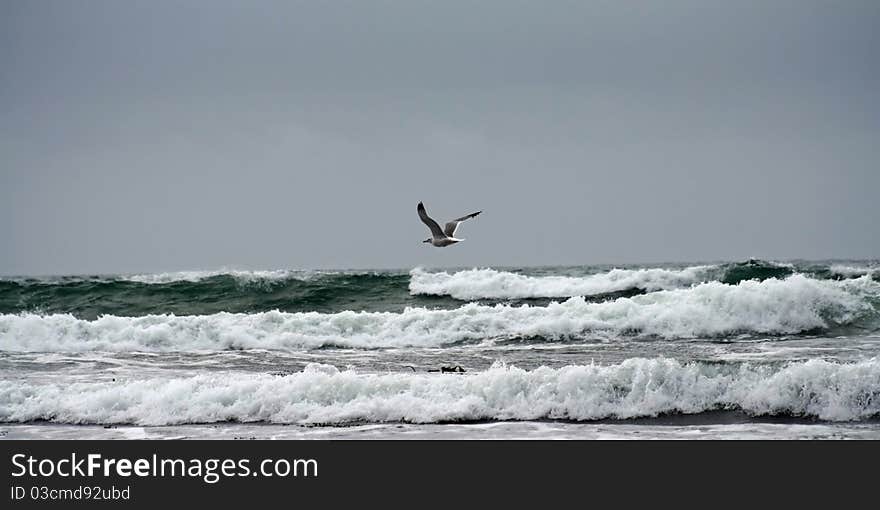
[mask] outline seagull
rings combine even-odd
[[[427,225],[431,231],[433,237],[422,241],[425,243],[430,243],[436,247],[443,247],[451,245],[464,240],[455,238],[455,234],[460,223],[478,215],[483,211],[478,211],[456,219],[446,223],[445,228],[441,230],[439,224],[427,215],[423,202],[419,202],[417,209],[421,221]]]

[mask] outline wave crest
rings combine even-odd
[[[784,280],[746,281],[734,286],[716,282],[703,283],[690,288],[663,291],[594,304],[579,296],[541,306],[482,305],[470,303],[454,309],[407,308],[402,312],[285,313],[277,311],[248,314],[222,313],[198,316],[149,315],[140,318],[104,316],[90,322],[67,315],[0,315],[0,349],[8,351],[154,351],[252,349],[308,349],[329,346],[355,348],[433,347],[465,342],[537,337],[552,340],[593,338],[611,339],[623,336],[656,337],[668,339],[794,334],[856,324],[876,327],[877,311],[870,301],[880,294],[880,284],[867,277],[840,281],[811,279],[797,274]]]
[[[131,423],[143,425],[162,425],[227,421],[308,424],[343,424],[355,422],[400,422],[429,423],[471,420],[520,420],[559,419],[570,420],[625,419],[675,413],[694,414],[721,409],[737,409],[756,416],[771,415],[805,416],[834,421],[851,421],[880,416],[880,361],[873,359],[848,365],[816,360],[789,364],[781,368],[745,365],[737,367],[681,362],[668,358],[648,359],[632,358],[614,366],[580,365],[554,369],[543,367],[530,371],[498,365],[482,372],[458,376],[408,373],[365,374],[324,365],[311,365],[301,372],[281,377],[262,374],[229,373],[177,378],[58,384],[0,380],[0,422],[46,420],[65,423]]]
[[[153,273],[124,275],[118,276],[118,281],[125,281],[153,285],[158,285],[182,282],[195,283],[222,276],[228,276],[243,284],[258,282],[266,282],[281,281],[289,279],[302,279],[307,278],[308,274],[300,271],[282,270],[248,271],[242,270],[218,270],[214,271],[184,271],[164,273]]]
[[[677,270],[657,268],[643,269],[613,269],[607,272],[580,277],[558,276],[529,276],[491,269],[473,269],[451,273],[443,272],[428,272],[416,267],[411,271],[409,287],[411,294],[450,296],[458,300],[496,299],[556,298],[600,295],[635,289],[653,291],[685,287],[707,280],[716,266],[695,266]]]

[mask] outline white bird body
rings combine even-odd
[[[465,239],[456,238],[455,234],[461,222],[479,215],[483,211],[478,211],[446,223],[445,228],[441,229],[438,223],[427,215],[423,203],[419,202],[417,211],[422,222],[428,226],[432,233],[432,237],[422,242],[430,243],[436,247],[445,247],[462,241]]]

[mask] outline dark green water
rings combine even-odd
[[[71,314],[77,318],[89,320],[105,315],[136,317],[154,314],[207,315],[220,312],[249,313],[270,311],[331,313],[345,310],[400,312],[407,307],[450,308],[461,306],[462,300],[446,295],[412,294],[410,271],[372,271],[368,272],[351,272],[195,273],[129,276],[120,275],[47,277],[43,278],[7,277],[0,279],[0,313]],[[743,281],[786,277],[796,272],[818,279],[841,279],[859,277],[859,272],[835,272],[834,267],[852,267],[843,263],[823,262],[782,264],[757,260],[711,265],[701,277],[685,280],[682,285],[716,280],[733,286]],[[571,267],[503,268],[497,270],[537,278],[556,275],[561,277],[589,279],[609,270],[611,266],[575,266]],[[593,293],[583,294],[589,300],[600,301],[632,296],[646,292],[636,279],[631,286],[603,289],[599,284]],[[569,296],[537,296],[525,297],[482,297],[467,300],[488,304],[502,303],[544,305],[552,300]],[[688,268],[682,265],[667,264],[655,266],[673,271]],[[617,266],[626,271],[639,271],[639,266]],[[860,261],[858,267],[874,267],[872,261]],[[874,280],[880,280],[879,271],[873,274]]]
[[[209,271],[163,274],[0,278],[0,373],[0,425],[17,434],[44,434],[50,422],[71,437],[98,437],[81,425],[164,427],[212,424],[239,431],[250,424],[288,424],[340,435],[338,425],[380,424],[384,435],[402,423],[456,431],[450,422],[524,423],[528,432],[558,438],[560,432],[543,430],[549,420],[582,433],[601,420],[625,423],[652,437],[662,437],[657,424],[686,416],[687,424],[662,425],[663,430],[691,434],[688,423],[741,435],[757,434],[785,438],[842,431],[848,437],[880,437],[880,265],[877,261],[777,262],[752,260],[736,262],[644,265],[377,271]],[[801,420],[798,425],[767,429],[774,420]],[[826,424],[808,431],[796,427],[818,420]],[[860,429],[826,425],[855,422]],[[449,365],[464,371],[443,373]]]

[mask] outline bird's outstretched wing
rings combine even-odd
[[[427,225],[431,231],[433,238],[441,238],[445,237],[445,236],[438,223],[427,215],[423,203],[419,202],[417,209],[421,221]]]
[[[477,212],[469,214],[446,223],[444,231],[445,235],[449,237],[454,237],[456,231],[460,223],[466,220],[474,217],[480,214],[483,211],[477,211]]]

